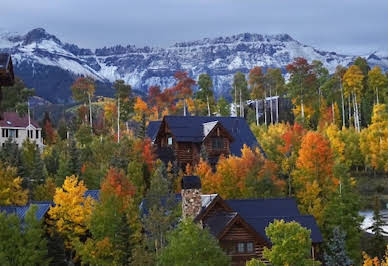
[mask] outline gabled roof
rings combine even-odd
[[[265,198],[261,199],[252,199],[230,200],[224,200],[232,209],[236,211],[245,219],[247,217],[256,216],[296,216],[300,215],[295,199],[291,198]]]
[[[210,217],[206,220],[205,227],[209,229],[210,232],[213,236],[218,237],[220,233],[224,231],[225,227],[238,215],[237,212],[219,212],[214,215]]]
[[[36,205],[38,208],[37,207],[36,218],[39,220],[41,220],[47,212],[52,204],[53,203],[49,203],[37,202],[35,203],[30,204],[23,206],[0,206],[0,212],[4,212],[7,214],[15,214],[20,218],[18,219],[24,220],[26,214],[32,205]]]
[[[228,132],[233,138],[233,142],[231,142],[230,149],[232,155],[240,156],[244,144],[251,148],[259,147],[263,154],[264,153],[250,129],[244,118],[238,117],[220,117],[198,116],[165,116],[163,120],[168,126],[174,136],[175,140],[179,142],[192,142],[201,143],[205,137],[205,133],[214,125],[210,122],[219,122]],[[161,122],[150,122],[150,123],[147,129],[147,136],[154,140],[156,139],[158,132],[160,128]],[[204,125],[208,129],[204,130]]]
[[[28,116],[26,115],[22,117],[17,113],[15,112],[4,112],[2,118],[2,120],[0,120],[0,127],[15,127],[26,128],[29,124],[28,120]],[[35,121],[31,119],[30,120],[31,125],[35,127],[36,128],[40,128],[39,124]]]

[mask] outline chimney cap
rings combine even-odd
[[[197,176],[184,176],[182,179],[181,184],[181,188],[184,189],[200,189],[201,187],[201,181],[199,177]]]

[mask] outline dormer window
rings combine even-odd
[[[172,146],[173,145],[173,141],[172,136],[169,136],[167,139],[167,144],[168,146]]]

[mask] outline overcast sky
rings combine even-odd
[[[23,33],[37,27],[42,27],[63,41],[73,43],[86,48],[94,48],[119,44],[129,44],[165,47],[180,41],[194,40],[206,37],[216,37],[246,32],[266,34],[279,33],[287,33],[301,42],[322,49],[349,54],[362,54],[377,50],[388,51],[388,0],[232,0],[0,0],[0,31],[15,31]]]

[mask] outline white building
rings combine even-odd
[[[21,147],[23,143],[27,138],[31,141],[36,143],[36,144],[41,150],[43,147],[42,128],[40,128],[37,122],[32,120],[28,116],[20,117],[18,113],[12,112],[3,112],[3,118],[0,122],[0,145],[3,146],[6,141],[10,138],[16,143]]]

